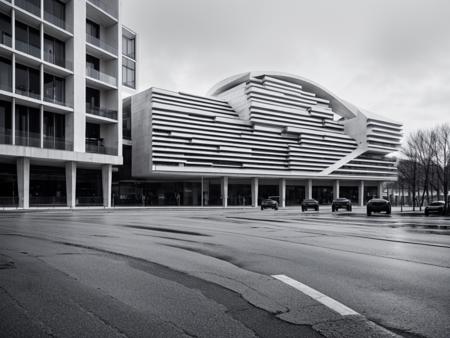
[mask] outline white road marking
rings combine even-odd
[[[354,315],[360,315],[357,312],[337,301],[308,286],[289,277],[285,275],[272,275],[273,278],[277,279],[294,288],[302,292],[336,312],[343,316]]]

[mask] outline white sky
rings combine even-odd
[[[322,85],[345,100],[379,114],[404,123],[406,132],[423,127],[430,127],[442,122],[450,122],[450,0],[220,0],[122,0],[123,23],[139,34],[138,86],[140,90],[151,86],[203,95],[216,83],[229,76],[251,70],[269,70],[287,72],[308,78]]]

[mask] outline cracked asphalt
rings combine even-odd
[[[450,337],[450,218],[392,215],[367,218],[362,209],[334,214],[327,211],[302,213],[295,209],[274,210],[236,209],[166,209],[81,210],[64,210],[23,212],[3,212],[0,217],[0,337],[283,337]],[[361,315],[343,316],[299,291],[271,277],[277,274],[284,274],[325,294],[357,311]]]

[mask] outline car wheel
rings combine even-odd
[[[261,206],[261,210],[264,210],[264,208],[265,207]]]
[[[278,210],[278,206],[276,206],[275,205],[274,210]]]
[[[332,207],[332,212],[335,212],[336,210],[336,209],[333,205]]]
[[[315,207],[315,211],[319,211],[319,207],[317,207],[319,206]]]
[[[302,207],[301,211],[302,210],[303,213],[305,210],[306,209]]]
[[[424,216],[429,216],[429,212],[426,208],[424,214],[426,215]]]
[[[367,216],[371,216],[372,212],[370,209],[367,209]]]
[[[352,207],[350,205],[348,208],[347,206],[347,211],[351,211],[350,212],[352,211]]]
[[[387,214],[391,214],[391,208],[389,207],[386,212]]]

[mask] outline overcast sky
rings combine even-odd
[[[151,86],[203,95],[216,83],[229,76],[251,70],[269,70],[287,72],[311,79],[351,103],[404,123],[406,131],[450,121],[450,0],[204,0],[123,0],[123,23],[139,34],[140,56],[138,67],[140,90]]]

